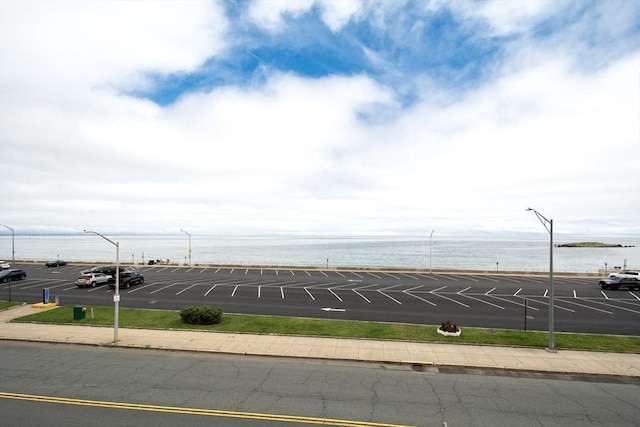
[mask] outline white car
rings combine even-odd
[[[11,265],[5,261],[0,261],[0,270],[10,269]]]
[[[101,273],[89,273],[87,274],[82,274],[76,281],[76,286],[81,287],[94,287],[100,284],[104,284],[108,282],[112,276]]]

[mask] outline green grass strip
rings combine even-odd
[[[315,336],[448,343],[511,346],[545,348],[548,343],[548,332],[460,327],[463,333],[458,337],[445,337],[436,333],[436,325],[421,325],[375,322],[316,319],[272,316],[224,314],[221,324],[207,326],[186,324],[182,322],[178,311],[119,308],[119,327],[127,328],[193,330],[220,332]],[[640,337],[590,334],[555,333],[554,342],[557,349],[564,349],[640,353]],[[13,320],[15,322],[24,322],[58,324],[75,324],[91,326],[114,326],[114,311],[112,307],[86,307],[85,320],[73,320],[73,306],[63,306],[56,309],[45,311]]]

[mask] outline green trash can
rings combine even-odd
[[[86,311],[85,307],[80,305],[76,305],[75,307],[74,305],[73,315],[73,319],[76,320],[84,320],[85,318],[85,313]]]

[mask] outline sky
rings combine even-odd
[[[428,236],[434,230],[439,235],[546,235],[546,230],[529,206],[554,223],[554,232],[585,236],[640,236],[640,1],[520,0],[457,1],[347,0],[108,1],[0,0],[0,223],[20,233],[97,231],[103,233],[197,233],[235,235],[309,235]]]

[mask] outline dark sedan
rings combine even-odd
[[[9,270],[4,270],[0,272],[0,282],[4,283],[9,281],[24,280],[27,276],[26,271],[21,269],[7,269]]]
[[[61,260],[54,260],[56,261],[52,261],[45,263],[46,267],[56,267],[63,266],[67,264],[65,261]]]

